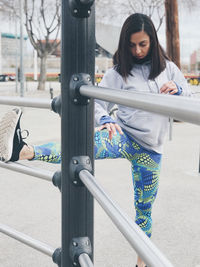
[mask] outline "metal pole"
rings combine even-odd
[[[169,261],[156,247],[140,228],[132,221],[110,197],[96,181],[94,176],[90,174],[87,170],[82,170],[79,174],[80,179],[86,186],[107,214],[118,228],[128,241],[130,244],[142,258],[146,262],[148,266],[155,267],[171,267],[173,266]]]
[[[55,173],[47,170],[42,170],[35,168],[26,166],[19,163],[14,163],[10,162],[6,163],[0,161],[0,167],[14,171],[25,174],[37,177],[38,178],[40,178],[44,180],[52,182],[52,179]]]
[[[37,50],[34,50],[34,81],[37,81],[37,71],[38,73],[37,66]]]
[[[200,125],[200,100],[181,96],[159,94],[145,93],[137,92],[106,88],[93,86],[84,85],[80,87],[80,91],[81,95],[87,96],[122,105],[152,112],[169,117],[170,116],[176,119],[181,121],[185,121],[196,124]]]
[[[29,98],[13,97],[4,97],[0,96],[0,104],[7,105],[12,105],[16,106],[25,107],[40,108],[49,109],[53,108],[51,106],[52,100],[50,99],[33,98]]]
[[[23,44],[24,40],[23,27],[23,0],[20,0],[20,97],[23,97],[24,95],[24,53]]]
[[[16,60],[15,75],[16,90],[16,94],[18,91],[18,49],[19,51],[18,46],[18,38],[17,23],[17,16],[15,13],[15,30],[16,46]]]
[[[87,255],[89,254],[83,253],[79,256],[79,262],[81,267],[93,267],[94,266],[89,256]]]
[[[52,257],[53,253],[54,253],[54,249],[50,246],[40,241],[34,239],[29,236],[15,230],[6,225],[2,224],[0,224],[0,232],[1,232],[21,242],[51,257]]]
[[[173,127],[173,123],[174,121],[172,117],[170,117],[169,120],[170,123],[169,128],[169,140],[172,141],[172,137]]]
[[[69,254],[69,249],[72,238],[87,236],[93,245],[93,199],[91,195],[84,186],[77,186],[71,182],[70,164],[72,157],[76,155],[88,155],[93,163],[93,133],[94,129],[93,122],[93,101],[86,105],[76,105],[71,98],[70,81],[73,74],[78,73],[89,73],[93,80],[94,74],[94,69],[95,33],[95,22],[94,5],[92,6],[89,18],[80,18],[72,16],[79,15],[80,8],[70,8],[72,1],[74,5],[81,3],[78,1],[62,0],[62,47],[61,82],[62,108],[61,125],[62,163],[61,167],[62,171],[62,258],[61,263],[63,267],[74,267]]]

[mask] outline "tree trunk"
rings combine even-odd
[[[45,90],[46,74],[46,65],[47,55],[43,55],[39,58],[41,59],[40,66],[40,73],[38,86],[38,90]]]
[[[165,0],[166,26],[166,31],[167,49],[167,53],[171,60],[180,68],[180,50],[179,31],[178,11],[178,5],[177,0]]]

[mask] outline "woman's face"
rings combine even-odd
[[[131,35],[130,40],[130,45],[129,43],[131,53],[135,58],[140,59],[141,59],[147,56],[150,49],[150,39],[149,35],[147,35],[144,31],[140,31],[140,32],[135,33]]]

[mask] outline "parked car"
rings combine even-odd
[[[5,82],[9,81],[9,76],[5,74],[1,74],[3,75],[0,75],[0,82]]]
[[[3,74],[1,75],[0,76],[0,82],[14,81],[15,81],[15,76],[13,75]]]

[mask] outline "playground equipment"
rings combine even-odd
[[[141,93],[126,92],[98,87],[92,85],[94,73],[95,29],[94,0],[62,0],[62,48],[61,97],[57,97],[52,100],[0,97],[0,104],[52,109],[61,116],[61,133],[62,157],[61,172],[54,173],[42,170],[30,168],[18,163],[0,163],[1,167],[24,173],[50,181],[61,190],[62,198],[62,241],[61,248],[56,249],[4,225],[0,224],[1,232],[26,244],[53,258],[54,262],[59,266],[66,267],[78,266],[89,267],[93,266],[93,197],[95,198],[138,254],[142,257],[149,267],[173,267],[170,262],[151,241],[144,233],[118,206],[95,179],[93,172],[94,161],[93,154],[93,98],[98,98],[103,100],[125,105],[173,117],[179,120],[200,124],[200,102],[196,99],[190,99],[182,97]],[[104,264],[109,267],[109,262]]]

